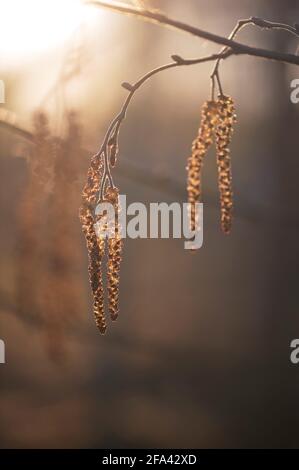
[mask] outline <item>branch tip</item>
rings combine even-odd
[[[121,86],[128,91],[131,92],[134,90],[134,86],[128,82],[123,82]]]
[[[178,64],[182,64],[186,62],[185,61],[181,56],[174,54],[175,55],[171,55],[172,60]]]

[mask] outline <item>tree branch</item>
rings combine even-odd
[[[245,26],[250,25],[254,25],[259,27],[263,29],[277,29],[286,31],[298,37],[299,37],[299,25],[292,26],[281,23],[267,21],[256,17],[252,17],[248,19],[239,20],[234,28],[228,38],[230,40],[234,40],[237,35]],[[217,80],[218,85],[220,93],[222,94],[222,88],[219,73],[219,68],[222,58],[220,57],[216,62],[211,75],[212,85],[212,99],[214,99],[215,79]],[[220,52],[224,53],[229,49],[225,46]]]
[[[87,4],[109,9],[120,13],[137,16],[143,19],[164,26],[168,26],[186,32],[195,36],[212,42],[224,46],[231,48],[234,54],[243,54],[286,63],[290,64],[299,65],[299,56],[292,54],[252,47],[218,35],[170,18],[156,10],[148,10],[131,6],[124,3],[106,1],[104,0],[86,0],[85,3]],[[260,27],[270,29],[281,29],[286,30],[299,37],[299,29],[298,25],[292,26],[286,25],[279,23],[273,23],[253,17],[250,21]]]
[[[118,151],[118,143],[120,127],[125,118],[130,103],[136,91],[148,80],[156,74],[175,67],[198,64],[203,62],[212,61],[216,62],[211,76],[212,82],[212,100],[214,99],[215,83],[216,79],[220,95],[223,95],[219,74],[219,67],[221,60],[230,56],[244,54],[251,56],[282,62],[290,64],[299,65],[299,56],[292,54],[252,47],[235,41],[235,36],[245,25],[252,24],[265,29],[281,29],[299,37],[299,25],[292,26],[281,23],[276,23],[267,21],[254,17],[244,20],[240,20],[235,27],[228,38],[223,37],[203,30],[185,23],[172,19],[163,14],[157,10],[150,10],[123,3],[107,1],[108,0],[86,0],[85,3],[94,6],[106,8],[117,12],[136,16],[148,21],[156,23],[162,26],[168,26],[223,46],[219,53],[198,59],[186,60],[177,55],[172,56],[173,62],[157,68],[149,72],[138,80],[134,85],[126,82],[122,85],[129,93],[120,111],[112,121],[108,128],[103,142],[99,150],[92,160],[93,165],[101,160],[104,164],[104,172],[98,192],[99,196],[99,202],[103,200],[104,192],[108,181],[110,188],[114,188],[114,185],[110,168],[115,166],[116,158]]]
[[[125,81],[122,85],[129,93],[120,111],[112,121],[108,128],[103,142],[99,150],[94,157],[95,159],[99,157],[103,156],[104,168],[104,172],[99,193],[99,201],[103,200],[103,194],[107,178],[111,187],[113,187],[113,181],[110,169],[110,162],[109,155],[111,147],[118,148],[118,143],[119,131],[122,123],[125,118],[130,103],[135,93],[151,78],[155,75],[163,71],[182,66],[186,66],[199,64],[220,59],[224,59],[232,55],[233,53],[231,49],[226,49],[225,51],[196,59],[184,59],[177,55],[172,55],[173,62],[164,65],[154,69],[147,73],[136,82],[137,83],[131,84]]]

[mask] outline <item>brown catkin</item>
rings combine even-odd
[[[218,106],[218,122],[216,130],[216,148],[217,156],[218,178],[218,184],[220,196],[221,214],[221,228],[226,235],[230,232],[232,224],[233,200],[231,164],[231,156],[229,146],[232,140],[233,126],[236,121],[236,117],[234,103],[231,97],[223,95],[219,95],[217,104]]]
[[[101,156],[97,154],[92,157],[90,166],[88,170],[86,183],[83,189],[82,196],[83,203],[87,203],[92,205],[96,204],[97,197],[103,173],[103,164]]]
[[[121,236],[121,229],[119,220],[120,214],[120,210],[118,198],[119,192],[117,188],[109,188],[106,193],[106,199],[114,206],[115,220],[115,225],[113,233],[111,233],[108,239],[108,251],[107,274],[108,305],[110,316],[113,321],[117,319],[119,312],[119,294],[120,272],[121,257],[123,244]]]
[[[187,183],[188,201],[191,206],[190,209],[190,228],[194,231],[196,227],[196,216],[195,203],[200,202],[201,198],[202,190],[201,178],[203,162],[204,158],[213,142],[214,134],[217,121],[217,105],[215,101],[206,101],[202,108],[201,117],[201,121],[198,134],[192,145],[192,155],[188,158],[187,169]]]
[[[88,271],[94,302],[93,311],[96,324],[103,335],[106,330],[106,324],[104,306],[104,294],[102,270],[102,263],[105,252],[105,240],[98,239],[94,226],[95,224],[94,207],[96,203],[99,187],[103,174],[101,158],[96,154],[91,161],[87,176],[87,181],[83,190],[82,197],[82,205],[80,209],[80,218],[84,235],[85,235],[89,261]]]
[[[90,208],[82,206],[80,210],[80,216],[83,232],[86,239],[89,261],[88,272],[89,270],[89,276],[94,302],[93,311],[96,324],[102,334],[104,334],[106,330],[106,324],[104,308],[104,294],[102,272],[102,262],[105,252],[105,240],[98,240],[95,230],[94,225],[95,222],[93,213]]]

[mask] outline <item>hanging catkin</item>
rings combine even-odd
[[[90,167],[88,171],[87,180],[86,184],[83,190],[82,199],[82,205],[80,209],[80,218],[84,235],[85,235],[89,261],[88,271],[94,302],[93,311],[96,324],[103,335],[106,330],[106,324],[104,306],[104,295],[102,269],[102,263],[105,252],[105,240],[98,238],[94,228],[95,222],[94,209],[96,202],[98,192],[98,188],[102,177],[102,162],[100,157],[97,155],[92,158]]]
[[[80,217],[84,234],[86,239],[87,251],[88,249],[89,264],[88,268],[91,287],[92,290],[94,303],[93,310],[95,321],[101,333],[104,334],[106,330],[106,325],[104,307],[104,295],[102,273],[102,262],[104,255],[104,240],[98,241],[94,226],[95,220],[92,212],[90,208],[81,206]]]
[[[101,180],[103,175],[103,166],[102,159],[100,155],[97,154],[92,157],[89,169],[87,175],[87,181],[83,189],[82,196],[82,200],[83,204],[88,204],[94,206],[96,205],[97,197]]]
[[[120,221],[120,210],[118,196],[119,196],[119,192],[117,188],[109,188],[106,192],[106,199],[113,205],[115,218],[114,223],[113,232],[109,234],[108,243],[107,281],[108,299],[108,305],[110,316],[113,321],[117,319],[119,312],[119,294],[120,272],[120,268],[122,248],[122,243]]]
[[[221,228],[226,235],[230,232],[232,224],[233,200],[231,165],[231,158],[229,146],[231,142],[233,131],[233,125],[236,121],[235,109],[233,101],[231,97],[223,95],[219,95],[218,102],[218,122],[216,132],[216,148],[217,156],[218,178],[218,184],[220,196],[221,214]]]
[[[192,153],[188,160],[187,169],[187,183],[188,201],[191,206],[190,209],[190,227],[193,232],[195,230],[197,221],[196,216],[195,204],[201,200],[202,189],[202,185],[201,181],[203,161],[206,154],[213,141],[215,129],[217,122],[217,105],[215,101],[206,101],[202,108],[201,121],[198,134],[192,145]]]

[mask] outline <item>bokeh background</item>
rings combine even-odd
[[[100,336],[94,324],[87,270],[87,256],[78,216],[81,189],[89,159],[102,140],[108,123],[119,109],[127,93],[119,85],[124,81],[133,81],[152,68],[169,61],[173,52],[189,58],[219,51],[217,46],[191,36],[111,12],[71,5],[72,1],[44,2],[1,0],[0,75],[6,85],[6,102],[0,106],[0,211],[1,217],[0,250],[0,336],[6,343],[6,364],[0,366],[0,447],[5,448],[109,448],[118,447],[237,448],[241,447],[298,448],[298,366],[290,364],[290,341],[299,336],[298,283],[299,186],[298,145],[299,105],[290,103],[290,81],[299,77],[298,67],[243,56],[230,58],[220,67],[224,90],[235,98],[238,120],[232,146],[235,217],[232,234],[226,237],[220,231],[215,156],[211,151],[204,167],[204,246],[193,255],[184,249],[182,240],[126,240],[121,276],[121,314],[118,322],[110,326],[105,337]],[[136,95],[121,133],[121,154],[114,178],[130,202],[185,201],[185,164],[198,127],[202,102],[209,96],[211,63],[168,71],[156,77]],[[147,0],[148,4],[182,20],[227,37],[238,19],[253,16],[294,24],[299,19],[299,6],[297,0]],[[250,26],[239,35],[239,42],[295,53],[299,42],[285,32],[262,31]],[[47,146],[50,137],[56,141],[58,150],[52,154]],[[36,141],[43,136],[43,152],[36,151]]]

